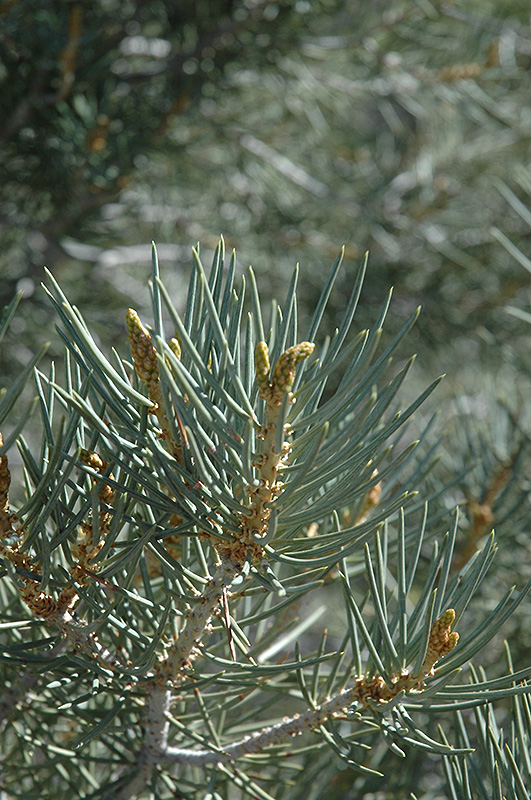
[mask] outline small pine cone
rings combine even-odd
[[[257,383],[260,392],[260,396],[264,399],[269,395],[270,389],[269,379],[270,367],[268,346],[265,342],[261,341],[257,343],[255,350],[255,370]]]
[[[78,598],[76,590],[73,586],[68,586],[61,592],[58,598],[57,603],[57,607],[59,611],[63,612],[69,608],[72,608],[75,604]]]
[[[23,599],[31,610],[38,616],[49,617],[58,611],[57,603],[52,596],[37,590],[36,586],[33,582],[27,584],[22,594]]]
[[[150,333],[143,325],[136,311],[130,308],[126,311],[126,321],[128,330],[129,344],[134,366],[137,374],[147,388],[150,399],[154,399],[158,394],[157,388],[159,380],[159,375],[156,351]]]
[[[109,466],[97,453],[82,448],[78,459],[83,463],[103,475]],[[100,502],[106,505],[111,505],[114,498],[114,489],[105,483],[100,487],[99,498]],[[100,522],[100,534],[102,540],[109,529],[111,520],[111,516],[106,509],[101,509],[99,514]],[[86,522],[82,527],[83,537],[79,540],[85,543],[92,543],[92,525]],[[108,478],[114,479],[112,472]],[[91,478],[93,486],[96,479]],[[78,558],[75,554],[73,549],[74,558]],[[98,549],[102,545],[101,540]],[[86,558],[92,558],[92,555]]]
[[[82,448],[79,455],[79,460],[86,465],[90,467],[101,474],[103,474],[108,465],[98,454],[92,451]]]
[[[313,352],[315,345],[309,342],[303,342],[289,348],[280,356],[274,369],[272,382],[273,390],[281,392],[289,392],[293,384],[296,366],[299,362],[310,356]]]
[[[111,486],[105,484],[102,488],[99,494],[99,500],[103,503],[109,505],[112,503],[114,496],[114,491]],[[109,476],[112,478],[112,474]]]
[[[20,539],[14,546],[4,547],[0,542],[0,553],[9,560],[16,569],[31,571],[31,561],[25,552],[20,552],[19,548],[22,543]],[[18,519],[13,515],[9,515],[10,532],[15,533],[20,535],[24,531],[17,531]]]
[[[82,448],[80,452],[79,459],[81,462],[90,467],[103,476],[109,465],[108,462],[104,461],[97,453]],[[110,505],[114,497],[114,490],[108,484],[104,484],[100,491],[99,497],[100,501]],[[112,473],[108,477],[114,480]]]
[[[103,541],[101,540],[95,545],[91,544],[92,532],[90,530],[90,538],[85,534],[85,540],[78,540],[72,547],[71,552],[72,556],[77,563],[71,567],[71,574],[78,582],[83,583],[85,579],[83,570],[87,564],[89,564],[93,558],[95,558],[103,546]],[[99,565],[91,565],[91,571],[97,571]],[[81,565],[81,570],[77,569]]]

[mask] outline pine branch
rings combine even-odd
[[[405,446],[402,427],[436,386],[437,380],[400,412],[396,400],[412,362],[389,376],[390,359],[418,315],[414,314],[388,346],[379,351],[380,334],[390,301],[384,302],[375,330],[346,341],[361,291],[362,266],[343,319],[330,342],[314,343],[341,259],[334,265],[305,338],[298,336],[295,270],[283,309],[275,307],[266,326],[252,277],[252,313],[242,333],[243,289],[236,289],[234,256],[225,272],[222,242],[207,276],[197,252],[184,315],[176,311],[160,279],[155,249],[152,264],[153,330],[131,308],[127,313],[130,360],[107,359],[53,278],[50,295],[61,318],[68,354],[63,387],[55,373],[34,372],[44,432],[39,454],[19,440],[29,498],[21,509],[11,507],[8,459],[0,443],[0,549],[10,601],[8,662],[29,661],[0,698],[0,711],[15,721],[1,732],[9,744],[21,735],[16,711],[25,699],[32,712],[37,692],[49,715],[42,733],[23,734],[45,753],[61,750],[45,763],[52,785],[58,769],[69,764],[81,781],[92,781],[93,751],[101,765],[101,788],[122,800],[142,796],[145,788],[198,767],[205,777],[213,770],[228,781],[234,762],[258,755],[271,775],[291,747],[293,736],[311,733],[353,767],[353,744],[379,731],[395,753],[405,744],[443,755],[452,748],[444,741],[434,741],[412,717],[416,710],[441,714],[527,693],[529,669],[491,680],[481,676],[464,685],[454,684],[463,666],[493,639],[530,590],[531,582],[519,593],[508,592],[478,623],[469,623],[469,607],[496,554],[493,536],[458,575],[451,569],[459,525],[456,513],[450,532],[428,552],[428,511],[413,497],[427,470],[415,442]],[[299,643],[326,607],[304,614],[309,592],[325,595],[324,582],[342,582],[345,638],[337,651],[325,652],[325,634],[314,654],[303,654]],[[259,728],[257,723],[272,702],[302,697],[303,711]],[[12,623],[24,606],[38,625],[62,636],[50,650],[50,639],[24,638],[26,621]],[[231,734],[235,696],[247,736]],[[8,411],[20,393],[21,379],[0,402]],[[37,680],[34,665],[59,678],[46,685]],[[175,336],[165,340],[164,313],[174,324]],[[74,730],[67,742],[54,731]],[[452,629],[457,619],[462,639]],[[26,766],[16,762],[17,777]]]

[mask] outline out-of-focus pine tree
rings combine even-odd
[[[96,2],[3,2],[0,7],[0,117],[0,180],[2,187],[2,247],[5,275],[1,299],[8,297],[17,281],[28,292],[30,279],[41,278],[42,263],[60,267],[68,253],[64,240],[101,244],[102,223],[109,218],[109,204],[120,202],[127,187],[134,183],[137,166],[163,150],[170,129],[179,115],[186,118],[208,84],[218,86],[228,63],[255,61],[255,48],[245,46],[245,38],[286,29],[295,13],[290,4],[244,3],[228,0],[188,3],[100,0]],[[178,184],[181,172],[176,164],[175,179]],[[135,231],[132,224],[125,239]]]
[[[371,251],[370,300],[380,301],[382,284],[394,283],[404,318],[419,301],[428,312],[419,326],[418,343],[432,353],[452,345],[449,358],[455,364],[471,346],[482,356],[482,336],[471,342],[470,333],[479,327],[515,344],[519,323],[497,311],[508,303],[526,308],[529,274],[516,260],[510,244],[529,252],[531,215],[527,208],[531,187],[528,107],[531,37],[527,4],[521,0],[456,3],[234,2],[49,2],[3,2],[0,31],[0,146],[2,299],[7,300],[15,285],[30,292],[44,265],[61,270],[67,282],[97,309],[121,292],[134,292],[146,255],[132,248],[156,237],[162,257],[181,262],[197,240],[215,246],[219,232],[228,230],[244,264],[252,254],[273,285],[284,284],[294,258],[314,266],[315,276],[307,281],[300,299],[315,303],[319,275],[342,239],[354,259],[366,249]],[[179,241],[185,249],[162,246]]]

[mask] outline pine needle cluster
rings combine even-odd
[[[207,274],[197,251],[183,314],[177,310],[160,277],[155,247],[151,286],[154,325],[144,324],[132,308],[126,314],[130,356],[105,355],[50,273],[47,292],[60,318],[66,353],[63,379],[37,365],[39,352],[0,401],[2,425],[32,376],[42,420],[42,441],[33,448],[15,428],[0,449],[0,530],[3,690],[0,699],[4,791],[9,798],[223,798],[248,797],[275,800],[326,796],[314,769],[332,756],[348,768],[352,786],[379,777],[375,755],[383,742],[397,758],[416,750],[442,758],[454,798],[471,799],[469,713],[474,708],[491,772],[484,786],[518,799],[530,773],[525,747],[529,734],[528,667],[490,679],[470,662],[525,598],[529,585],[507,593],[477,620],[469,609],[497,553],[493,534],[466,563],[456,564],[457,515],[440,541],[421,490],[433,461],[423,450],[424,435],[408,444],[407,423],[439,383],[438,379],[402,409],[399,394],[413,361],[395,367],[391,358],[417,318],[415,313],[388,345],[380,343],[391,296],[385,301],[374,328],[351,335],[367,262],[362,263],[339,327],[328,336],[320,334],[326,306],[341,267],[342,254],[332,268],[306,331],[299,332],[296,269],[284,304],[263,313],[253,272],[238,284],[234,252],[226,262],[222,241]],[[509,698],[514,704],[516,723],[505,751],[492,720],[491,703]],[[26,501],[12,503],[8,449],[16,439],[23,463]],[[317,621],[340,596],[341,634]],[[5,314],[0,335],[4,334],[17,301]]]

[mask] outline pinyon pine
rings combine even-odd
[[[46,290],[61,320],[60,331],[66,350],[60,378],[39,352],[0,399],[5,442],[0,451],[0,531],[3,688],[0,697],[2,798],[96,798],[283,799],[361,797],[372,787],[397,797],[380,772],[382,743],[390,749],[389,770],[418,751],[446,774],[448,798],[523,798],[531,771],[525,743],[529,741],[528,668],[514,671],[509,654],[506,676],[490,678],[470,663],[526,596],[529,586],[508,592],[478,617],[471,604],[497,552],[493,534],[465,565],[453,558],[459,516],[447,521],[448,532],[438,539],[442,517],[431,517],[422,488],[433,464],[427,431],[411,443],[408,423],[439,380],[400,411],[398,397],[413,360],[395,368],[391,357],[417,317],[416,313],[387,347],[380,342],[390,296],[372,329],[351,334],[366,265],[361,265],[339,327],[326,336],[320,326],[342,259],[334,264],[306,331],[298,331],[296,269],[284,305],[263,314],[252,269],[237,285],[234,253],[227,262],[220,242],[208,275],[196,250],[186,303],[178,311],[160,278],[155,247],[151,288],[154,321],[151,327],[131,308],[126,315],[130,355],[106,356],[50,274]],[[31,446],[21,434],[21,424],[5,423],[31,378],[42,420],[42,441]],[[22,460],[24,490],[11,484],[8,449],[16,442]],[[490,703],[514,704],[510,733],[498,729]],[[0,334],[5,335],[17,300],[5,312]],[[487,770],[478,778],[480,759]]]

